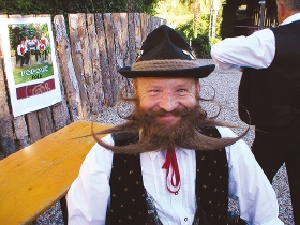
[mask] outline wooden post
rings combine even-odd
[[[102,112],[106,108],[105,103],[104,92],[103,94],[102,78],[100,72],[100,53],[98,44],[97,39],[98,37],[95,29],[94,14],[87,14],[88,36],[89,43],[86,47],[89,51],[87,52],[89,56],[88,61],[91,63],[85,63],[86,67],[85,70],[89,71],[90,75],[89,85],[87,85],[87,86],[91,108],[91,114],[93,115],[97,115]]]
[[[64,79],[64,86],[63,93],[65,89],[65,93],[63,97],[64,101],[67,101],[69,106],[70,116],[66,113],[64,107],[60,109],[57,107],[58,114],[60,110],[63,113],[59,119],[59,114],[57,120],[55,120],[56,128],[63,126],[71,120],[74,121],[78,120],[79,114],[78,114],[81,110],[80,98],[78,82],[75,74],[73,62],[72,63],[71,48],[70,41],[66,32],[65,22],[62,15],[58,15],[54,17],[54,25],[56,33],[57,50],[59,62],[63,79]]]
[[[115,40],[114,25],[113,16],[109,13],[104,13],[103,16],[104,20],[104,24],[106,39],[107,47],[108,65],[110,77],[111,93],[111,98],[113,98],[109,100],[110,104],[109,106],[113,106],[116,104],[118,97],[118,80],[117,76],[118,76],[117,72],[115,48]]]
[[[86,23],[85,14],[81,13],[76,14],[69,14],[69,20],[70,36],[71,42],[72,56],[74,64],[74,68],[78,84],[79,89],[80,99],[81,111],[78,112],[79,119],[88,119],[90,111],[90,106],[88,102],[88,96],[86,86],[86,78],[84,72],[84,60],[83,55],[84,41],[86,29],[85,24]]]
[[[5,84],[5,79],[3,71],[3,61],[0,57],[0,134],[1,132],[0,139],[0,143],[1,147],[0,147],[3,151],[4,156],[6,157],[15,152],[16,151],[16,147],[14,141],[14,134],[12,124],[12,118],[11,113],[9,108],[9,104],[7,101],[7,96]]]
[[[105,101],[106,106],[113,106],[112,88],[111,84],[109,67],[108,60],[107,45],[105,32],[104,27],[104,20],[102,16],[102,14],[98,13],[99,14],[95,14],[95,24],[97,28],[98,38],[98,42],[100,57],[100,71],[99,71],[102,78],[102,82]]]

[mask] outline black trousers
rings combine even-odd
[[[273,177],[283,164],[284,162],[286,167],[288,178],[290,190],[291,200],[293,207],[295,225],[300,225],[300,126],[293,125],[293,126],[282,127],[262,126],[256,126],[255,137],[252,148],[254,154],[257,161],[263,169],[270,182],[272,182]]]
[[[19,56],[20,62],[20,66],[22,67],[23,66],[26,59],[25,56],[20,56],[22,55]]]

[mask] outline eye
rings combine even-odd
[[[157,93],[161,91],[157,89],[153,89],[148,92],[154,93]]]
[[[149,89],[147,93],[148,93],[149,96],[157,96],[162,92],[158,89]]]
[[[178,89],[177,92],[182,93],[187,91],[187,89]]]

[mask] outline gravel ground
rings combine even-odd
[[[221,71],[216,69],[209,77],[201,80],[201,96],[206,99],[212,97],[215,90],[215,99],[221,104],[221,112],[218,118],[228,122],[246,127],[244,123],[240,121],[237,113],[237,94],[238,86],[240,81],[241,73],[235,70]],[[285,225],[294,225],[289,189],[285,167],[283,166],[278,172],[274,178],[273,183],[273,187],[278,197],[280,209],[280,217]],[[53,207],[48,210],[37,219],[34,224],[49,225],[63,225],[62,216],[59,203],[58,201]],[[117,116],[115,108],[111,108],[99,116],[98,121],[104,123],[117,124],[123,121]],[[218,111],[216,104],[204,103],[201,105],[206,109],[207,109],[210,115],[215,115]],[[243,138],[248,145],[251,146],[254,138],[254,134],[253,129]],[[234,200],[230,200],[230,210],[237,211],[237,204]],[[208,59],[201,59],[200,62],[204,64],[212,63],[212,60]],[[237,133],[242,132],[239,130],[233,130]],[[250,127],[254,129],[254,126]]]

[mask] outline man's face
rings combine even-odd
[[[139,101],[139,105],[142,109],[147,110],[158,110],[163,109],[168,112],[170,112],[176,109],[191,108],[195,106],[197,102],[195,96],[197,92],[198,94],[200,88],[199,83],[195,81],[195,78],[162,78],[144,77],[140,77],[135,81],[136,89]],[[171,113],[167,113],[166,115],[157,117],[158,122],[160,122],[172,125],[177,123],[180,119],[180,117],[172,115]]]

